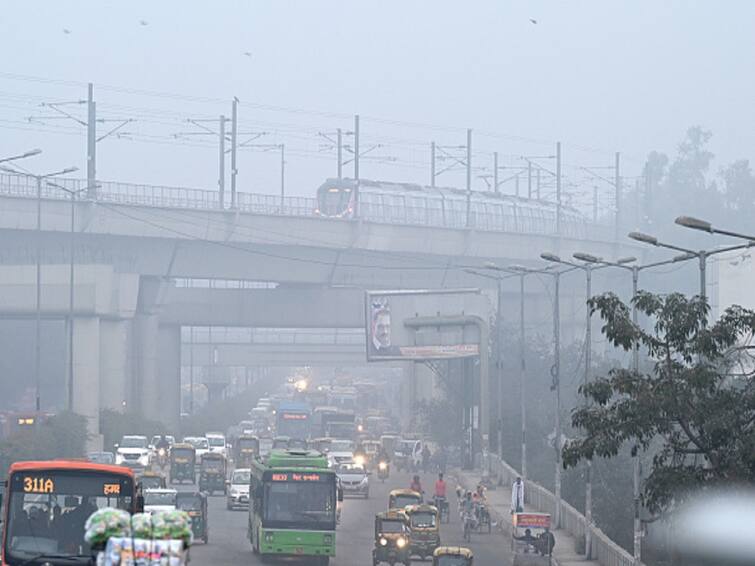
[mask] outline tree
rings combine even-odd
[[[584,435],[568,443],[563,452],[565,466],[574,466],[582,459],[614,458],[625,444],[653,453],[652,467],[643,487],[643,501],[652,512],[662,512],[691,491],[718,484],[755,482],[755,382],[748,352],[755,333],[755,312],[737,306],[729,307],[714,325],[707,324],[709,308],[703,297],[688,298],[678,293],[662,296],[640,291],[633,300],[637,309],[655,322],[647,331],[632,323],[629,307],[611,293],[592,298],[589,305],[606,322],[602,330],[611,343],[628,351],[635,347],[646,349],[653,368],[647,375],[618,367],[580,389],[589,402],[571,413],[573,425]]]
[[[82,458],[85,453],[85,447],[87,436],[86,418],[70,412],[64,412],[51,416],[33,428],[21,431],[3,440],[0,444],[0,469],[5,470],[12,462],[28,460],[45,460],[59,458]]]

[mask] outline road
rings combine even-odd
[[[393,474],[389,481],[380,484],[373,475],[369,500],[347,498],[344,502],[341,521],[336,534],[337,545],[336,558],[330,561],[332,566],[372,566],[371,554],[374,538],[374,514],[386,509],[389,490],[399,487],[408,487],[411,478],[405,474]],[[210,540],[208,545],[199,544],[191,549],[191,563],[198,566],[212,565],[223,566],[255,564],[261,564],[259,558],[253,554],[247,538],[247,513],[243,511],[227,511],[224,497],[220,496],[209,497],[209,516]],[[493,534],[474,534],[470,547],[475,552],[475,566],[507,566],[512,563],[507,538],[494,530]],[[455,498],[449,489],[451,504],[451,523],[442,525],[441,535],[443,544],[463,545],[458,515],[455,511]],[[429,492],[434,482],[434,476],[422,476],[423,487]],[[306,564],[298,560],[297,564]]]

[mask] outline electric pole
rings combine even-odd
[[[231,136],[231,208],[235,209],[237,205],[237,197],[236,180],[238,171],[237,168],[237,145],[238,123],[238,117],[237,112],[238,100],[235,96],[232,103]]]
[[[467,129],[466,160],[466,227],[471,228],[471,190],[472,168],[472,129]]]
[[[561,198],[562,166],[561,143],[559,140],[556,145],[556,198],[557,202],[556,227],[556,232],[559,236],[561,233]]]
[[[355,181],[354,194],[354,217],[359,218],[360,207],[359,180],[360,178],[359,173],[360,145],[359,115],[357,114],[354,118],[354,177]]]
[[[96,186],[96,145],[97,141],[96,134],[96,104],[93,97],[93,84],[88,82],[87,115],[87,197],[92,200],[96,200],[97,187]]]
[[[224,210],[225,179],[225,128],[226,118],[222,114],[219,118],[219,175],[218,179],[219,193],[219,208]]]
[[[615,203],[616,207],[615,216],[615,238],[618,242],[621,228],[622,214],[621,208],[622,192],[620,170],[620,153],[616,151],[615,156],[614,184],[615,188]]]
[[[342,167],[343,163],[342,150],[342,132],[341,128],[337,128],[337,177],[340,181],[342,178]]]
[[[436,145],[434,141],[431,144],[431,171],[430,186],[435,189],[436,168],[435,170],[436,154]]]

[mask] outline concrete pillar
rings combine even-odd
[[[137,407],[134,407],[134,411],[149,419],[160,416],[160,405],[161,401],[158,396],[157,381],[158,316],[156,314],[137,314],[134,319],[134,384],[137,402]]]
[[[416,400],[416,364],[413,362],[409,362],[404,365],[403,377],[400,390],[400,419],[404,430],[412,430],[414,411],[414,407]]]
[[[88,450],[102,450],[102,438],[99,432],[100,391],[100,319],[96,317],[74,318],[73,327],[73,412],[85,417],[87,421],[87,427],[90,437],[87,443]]]
[[[100,319],[100,402],[101,408],[122,411],[130,409],[128,405],[131,401],[129,391],[129,377],[131,373],[129,369],[130,360],[129,351],[129,329],[130,321]]]
[[[153,418],[162,422],[172,430],[177,430],[180,418],[181,384],[181,326],[159,326],[157,338],[157,371],[155,387],[158,391],[157,398],[159,402],[159,410]]]

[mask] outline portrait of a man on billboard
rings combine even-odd
[[[384,356],[400,356],[401,352],[397,346],[393,346],[391,342],[391,317],[390,304],[388,298],[375,298],[371,301],[370,308],[370,336],[369,342],[370,354],[375,357]]]

